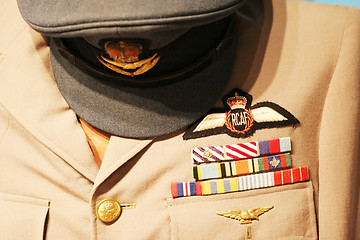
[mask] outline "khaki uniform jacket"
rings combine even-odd
[[[182,131],[166,136],[143,140],[112,137],[100,169],[97,165],[74,112],[68,106],[58,90],[51,71],[48,41],[28,26],[19,15],[15,1],[2,1],[0,7],[0,239],[107,239],[244,239],[247,226],[252,226],[252,239],[360,239],[359,176],[359,131],[360,21],[360,12],[354,8],[324,5],[289,0],[259,1],[249,1],[238,13],[239,22],[238,51],[231,79],[224,94],[237,87],[253,95],[253,103],[271,101],[283,107],[299,119],[300,125],[258,130],[249,138],[239,139],[222,134],[184,141]],[[293,166],[308,166],[310,171],[310,181],[262,189],[207,196],[195,196],[172,199],[170,192],[170,182],[193,181],[191,149],[202,146],[215,146],[244,142],[268,140],[287,136],[291,137],[292,149],[291,154]],[[136,209],[125,209],[117,221],[106,225],[96,217],[96,204],[106,198],[112,198],[121,203],[136,203]],[[242,210],[267,206],[275,207],[250,225],[242,225],[237,221],[217,215],[215,211]]]

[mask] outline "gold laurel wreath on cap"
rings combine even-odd
[[[132,77],[143,74],[153,68],[158,62],[160,58],[161,57],[156,55],[158,54],[156,52],[152,57],[133,63],[119,63],[106,58],[102,55],[101,56],[97,56],[97,59],[105,66],[113,71],[114,71],[121,74]],[[137,69],[137,70],[133,72],[129,72],[124,69]]]
[[[109,41],[104,44],[105,51],[110,55],[108,50],[109,47],[114,46],[122,53],[118,56],[109,56],[113,59],[106,58],[103,54],[97,57],[100,63],[111,70],[124,75],[132,77],[143,74],[153,68],[158,62],[160,58],[157,53],[147,59],[139,60],[139,55],[141,54],[142,48],[141,44],[137,43],[131,44],[133,43],[127,43],[123,41],[115,42],[116,43]],[[138,49],[138,54],[134,56],[125,56],[125,52],[128,47],[132,47]],[[136,70],[134,71],[127,71],[129,70]]]

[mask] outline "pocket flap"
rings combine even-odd
[[[49,201],[45,200],[8,194],[0,193],[0,239],[5,239],[9,240],[12,239],[16,240],[21,239],[31,240],[36,239],[44,239],[44,233],[46,217],[49,209]]]
[[[168,201],[171,218],[172,230],[172,239],[244,239],[248,227],[251,226],[252,239],[317,239],[317,230],[313,197],[313,190],[311,182],[306,182],[283,186],[276,187],[269,189],[263,189],[239,193],[233,193],[208,196],[198,196],[175,199],[169,199]],[[262,208],[272,206],[274,207],[260,215],[258,220],[254,219],[247,224],[243,224],[238,220],[223,216],[218,212],[226,212],[230,210],[239,211],[246,211],[257,208]]]

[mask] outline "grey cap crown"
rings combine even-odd
[[[43,34],[55,37],[67,37],[90,36],[94,34],[107,34],[117,32],[128,32],[173,30],[193,27],[215,21],[233,13],[241,4],[244,0],[159,0],[155,1],[143,0],[108,0],[104,1],[92,0],[74,0],[70,1],[64,0],[35,0],[31,1],[27,0],[18,0],[19,9],[23,17],[32,28]]]

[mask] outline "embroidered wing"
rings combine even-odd
[[[270,102],[261,102],[256,104],[251,107],[252,114],[255,121],[254,127],[257,129],[280,127],[298,124],[299,120],[293,115],[285,109],[282,107],[274,103]]]
[[[197,126],[193,131],[194,132],[204,131],[205,130],[212,129],[224,126],[226,117],[226,114],[224,113],[214,113],[206,116]]]
[[[265,107],[261,107],[253,109],[252,112],[253,116],[255,121],[259,123],[264,122],[272,122],[283,121],[287,120],[287,118],[278,112],[273,109],[269,107],[263,106]]]

